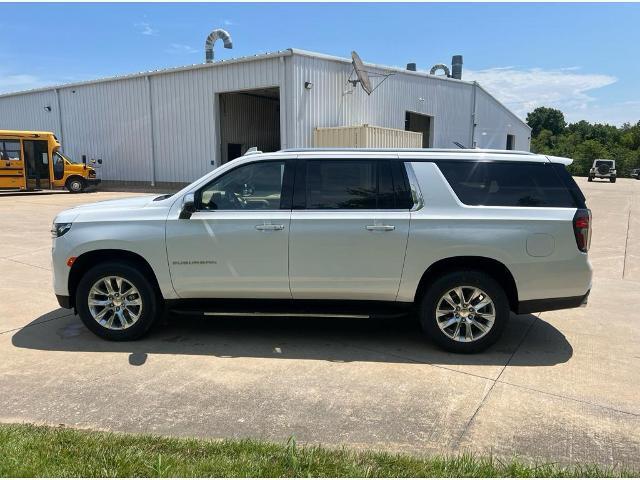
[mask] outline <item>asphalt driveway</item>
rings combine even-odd
[[[0,196],[0,347],[0,422],[33,422],[87,428],[217,438],[255,438],[285,442],[293,434],[297,441],[428,454],[470,451],[548,461],[597,463],[640,468],[640,291],[640,181],[620,179],[616,184],[579,181],[595,217],[591,256],[596,274],[588,308],[513,317],[503,339],[486,353],[468,356],[444,353],[424,339],[412,319],[383,321],[291,319],[207,319],[171,318],[140,342],[111,344],[92,335],[71,311],[58,308],[51,286],[49,228],[56,212],[76,204],[133,195],[119,192],[17,196]]]

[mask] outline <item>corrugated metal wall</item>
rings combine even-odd
[[[149,106],[145,78],[141,77],[114,82],[98,83],[79,87],[60,89],[60,101],[63,120],[63,150],[78,161],[84,153],[89,158],[102,158],[101,174],[104,179],[151,180],[151,144]]]
[[[53,131],[62,138],[63,150],[78,161],[84,153],[89,158],[103,158],[100,174],[104,180],[139,181],[151,182],[153,178],[152,151],[155,157],[155,182],[191,182],[220,164],[217,116],[218,106],[217,93],[278,86],[282,95],[281,80],[284,76],[285,66],[281,56],[227,64],[219,63],[207,68],[199,68],[59,88],[63,131],[59,127],[56,94],[54,90],[0,97],[0,129],[16,129]],[[152,148],[151,115],[153,119],[153,137],[155,141]],[[45,112],[44,106],[51,106],[52,112]]]
[[[0,98],[0,129],[19,130],[52,131],[60,139],[60,130],[58,120],[58,115],[56,95],[53,89],[49,91],[37,92],[24,95],[9,96]],[[47,106],[52,107],[50,112],[44,111]]]
[[[473,86],[465,82],[448,81],[417,74],[396,71],[369,96],[358,86],[352,87],[346,80],[352,72],[351,63],[294,51],[214,64],[59,88],[60,112],[55,89],[0,97],[0,129],[50,130],[61,136],[64,150],[78,160],[83,153],[89,158],[103,158],[102,179],[109,180],[174,182],[190,182],[220,164],[218,93],[272,87],[280,88],[280,131],[282,148],[313,146],[313,128],[367,124],[404,130],[405,111],[433,116],[433,147],[455,148],[454,141],[470,147]],[[529,128],[480,88],[476,88],[477,126],[475,138],[479,147],[505,148],[507,132],[516,135],[516,149],[529,150]],[[305,80],[314,84],[312,89],[304,89]],[[373,77],[374,87],[382,79]],[[380,73],[384,70],[367,67]],[[62,129],[58,120],[61,111]]]
[[[218,133],[218,102],[217,93],[268,87],[280,87],[280,92],[283,96],[282,79],[284,75],[284,65],[280,57],[234,63],[227,65],[220,63],[211,68],[203,68],[150,76],[153,103],[156,167],[156,180],[162,182],[190,182],[214,168],[213,161],[217,167],[221,163]]]
[[[406,110],[434,117],[434,131],[433,146],[441,148],[455,148],[454,140],[468,146],[470,138],[472,86],[466,83],[449,81],[406,73],[395,73],[386,80],[369,97],[359,86],[353,87],[346,81],[353,70],[351,64],[299,55],[293,57],[293,85],[289,91],[294,95],[293,105],[295,120],[295,145],[302,147],[313,146],[313,129],[317,127],[329,127],[367,124],[404,130]],[[315,86],[310,90],[304,90],[304,81],[310,81]],[[381,81],[380,77],[371,77],[374,87]]]
[[[483,148],[506,149],[507,134],[515,135],[515,150],[523,150],[528,151],[530,147],[530,129],[525,125],[512,113],[507,109],[501,106],[493,97],[481,88],[477,88],[476,103],[476,117],[477,125],[475,135],[478,148]]]

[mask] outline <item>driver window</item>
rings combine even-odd
[[[200,192],[199,210],[280,210],[280,204],[285,166],[285,161],[269,161],[250,164],[237,168],[217,179],[203,188]]]

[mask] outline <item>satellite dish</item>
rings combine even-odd
[[[359,82],[364,91],[369,95],[373,92],[373,90],[368,73],[367,72],[364,67],[364,65],[358,54],[354,51],[351,52],[352,62],[357,78],[357,80],[351,81],[354,86]]]

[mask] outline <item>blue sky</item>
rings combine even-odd
[[[10,91],[203,62],[203,41],[213,28],[224,27],[233,36],[234,50],[226,50],[217,45],[215,58],[222,59],[293,47],[347,57],[353,48],[368,62],[400,66],[412,61],[426,71],[435,63],[449,63],[452,54],[464,54],[464,79],[475,79],[521,116],[541,104],[563,109],[569,121],[584,119],[617,124],[640,121],[640,4],[461,4],[386,4],[382,3],[330,4],[165,4],[74,4],[1,4],[0,27],[0,93]]]

